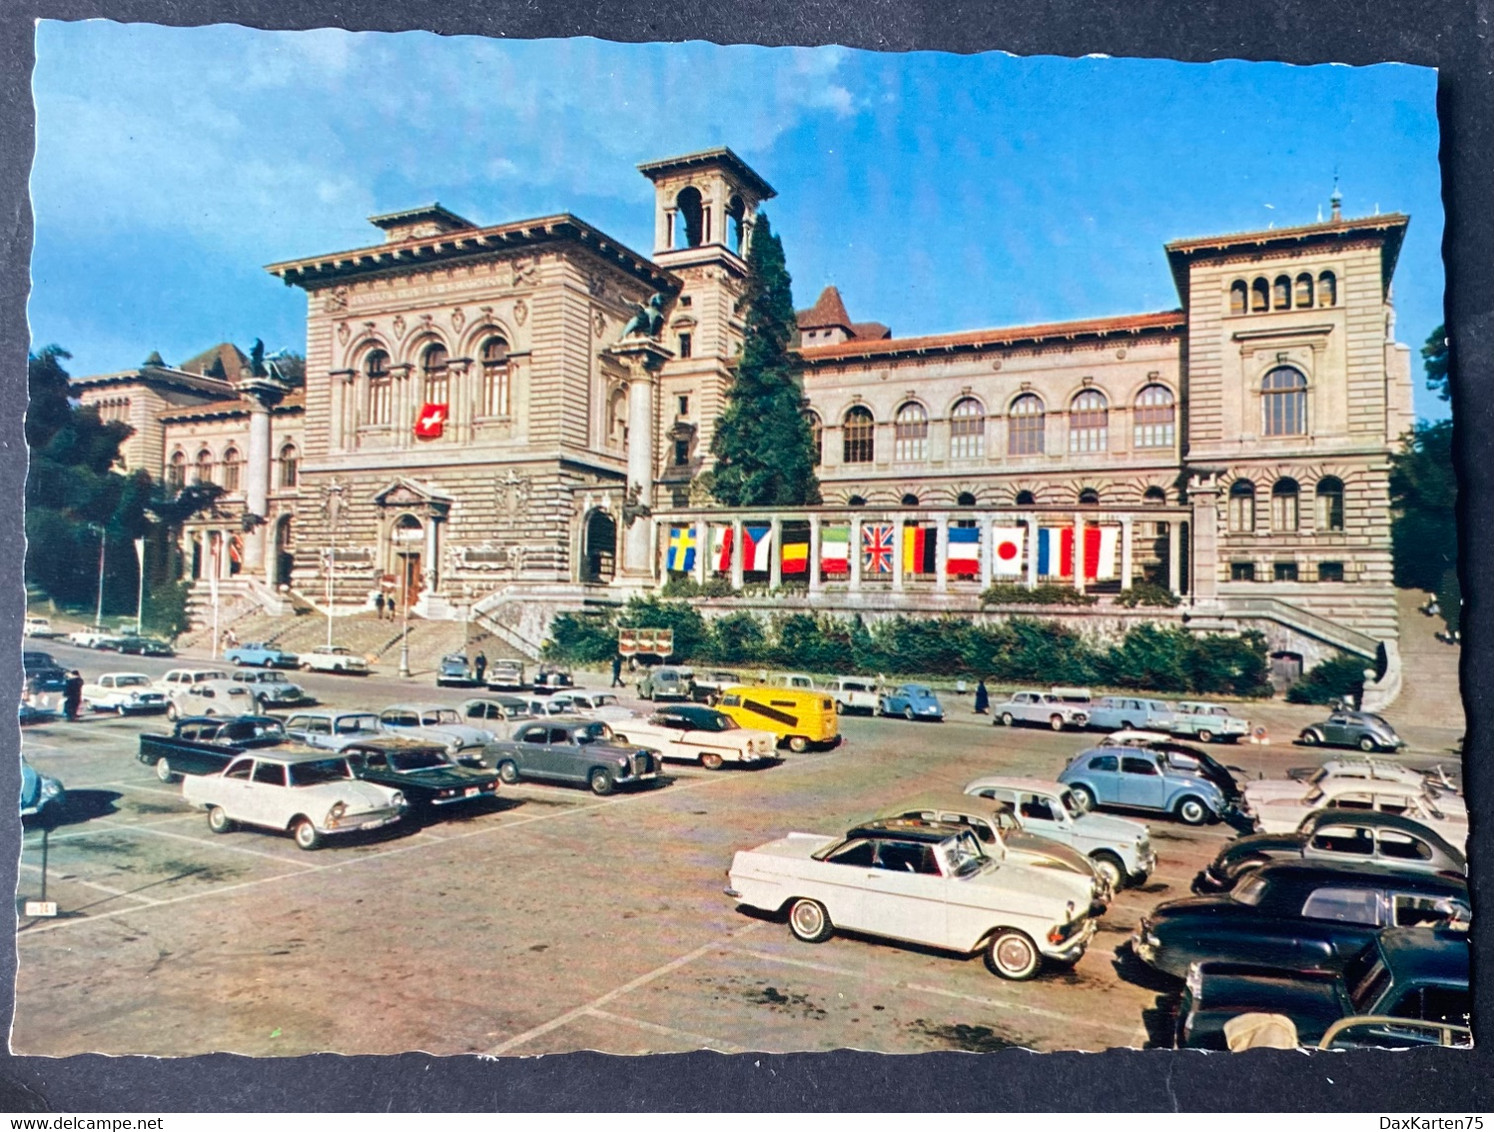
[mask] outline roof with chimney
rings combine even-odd
[[[806,310],[796,312],[796,325],[800,331],[826,329],[839,329],[845,332],[849,340],[872,340],[890,338],[890,329],[879,321],[852,322],[837,287],[831,285],[825,287],[812,307]]]

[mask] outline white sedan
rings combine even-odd
[[[1290,833],[1296,831],[1305,817],[1314,811],[1328,809],[1350,816],[1355,812],[1373,811],[1399,814],[1426,825],[1456,846],[1464,845],[1468,836],[1468,817],[1464,798],[1454,794],[1434,795],[1427,785],[1414,786],[1391,781],[1360,778],[1328,778],[1314,785],[1295,783],[1296,793],[1285,797],[1242,798],[1241,812],[1253,820],[1257,831],[1263,833]]]
[[[1367,779],[1371,784],[1394,783],[1418,789],[1427,785],[1427,778],[1422,772],[1380,759],[1366,758],[1343,758],[1330,760],[1302,778],[1264,779],[1247,782],[1243,789],[1244,798],[1252,805],[1261,805],[1274,798],[1301,798],[1305,786],[1315,786],[1331,779],[1354,779],[1364,783]]]
[[[633,721],[637,719],[637,713],[623,706],[616,695],[609,692],[594,692],[574,690],[556,693],[547,702],[547,713],[552,714],[578,715],[587,718],[600,719],[610,723],[621,721]]]
[[[167,693],[167,717],[173,721],[183,717],[198,716],[234,716],[253,713],[257,707],[246,685],[226,679],[203,679],[193,683],[177,685]]]
[[[148,676],[138,673],[103,673],[95,681],[85,684],[82,690],[82,700],[84,708],[94,711],[112,711],[122,715],[136,713],[163,712],[167,710],[168,702],[165,693],[156,688]]]
[[[712,708],[696,705],[672,705],[661,709],[645,719],[633,719],[613,724],[614,737],[622,741],[659,750],[665,759],[698,763],[708,769],[718,770],[727,762],[750,764],[777,761],[777,736],[770,731],[742,728],[733,718]]]
[[[337,673],[368,674],[369,666],[365,659],[352,653],[347,647],[338,645],[327,646],[323,645],[300,655],[300,666],[306,670]]]

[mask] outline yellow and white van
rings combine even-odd
[[[833,747],[839,742],[838,717],[834,698],[825,692],[782,687],[737,685],[723,689],[716,707],[744,727],[767,730],[778,736],[780,745],[785,744],[798,754],[812,747]]]

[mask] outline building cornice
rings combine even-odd
[[[104,374],[70,377],[70,388],[81,391],[114,386],[140,385],[169,387],[231,399],[238,397],[235,387],[227,381],[165,367],[148,366],[138,369]]]

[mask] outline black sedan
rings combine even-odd
[[[657,780],[660,767],[660,752],[633,746],[617,740],[606,723],[594,720],[559,717],[518,726],[512,739],[488,744],[483,759],[495,766],[502,781],[511,784],[527,778],[587,785],[597,795],[609,795],[618,787],[640,785]]]
[[[1131,940],[1135,954],[1155,969],[1182,979],[1194,962],[1227,961],[1295,969],[1335,969],[1370,942],[1380,929],[1393,926],[1425,926],[1470,918],[1466,880],[1447,876],[1408,874],[1364,864],[1327,865],[1314,861],[1289,861],[1261,867],[1225,896],[1200,896],[1164,902],[1142,918]]]
[[[1193,890],[1198,893],[1227,892],[1254,869],[1279,861],[1305,859],[1328,863],[1369,862],[1402,872],[1466,875],[1466,855],[1424,824],[1400,815],[1374,811],[1355,812],[1338,809],[1310,813],[1296,832],[1279,834],[1253,834],[1228,843],[1194,881]]]
[[[450,761],[443,747],[431,743],[395,737],[376,737],[356,740],[343,747],[340,752],[347,760],[355,777],[400,790],[412,807],[425,809],[493,799],[497,792],[497,777],[492,771],[456,765]]]

